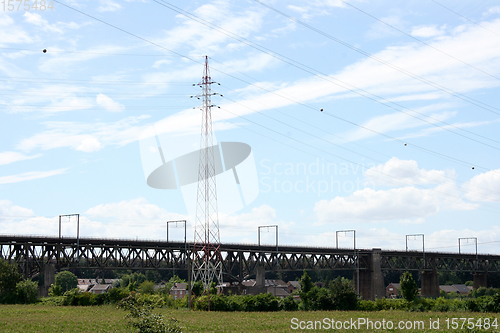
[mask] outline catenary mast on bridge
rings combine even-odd
[[[208,63],[208,57],[205,57],[205,61],[204,74],[202,80],[198,85],[202,88],[203,103],[201,108],[202,116],[198,180],[197,199],[193,253],[192,275],[194,281],[201,280],[203,284],[205,291],[209,291],[211,282],[215,280],[220,284],[222,283],[222,261],[220,247],[220,240],[217,201],[215,158],[217,154],[218,145],[214,146],[214,138],[212,126],[211,103],[211,85],[215,83],[211,78]]]

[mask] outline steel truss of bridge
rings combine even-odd
[[[385,270],[395,271],[399,270],[481,272],[500,272],[500,255],[457,254],[449,253],[427,252],[386,251],[378,249],[369,250],[363,249],[358,250],[330,248],[287,246],[280,246],[277,251],[276,246],[264,246],[241,244],[221,244],[223,262],[224,280],[237,281],[256,273],[256,266],[263,266],[266,271],[338,270],[362,271]],[[132,269],[145,270],[150,269],[187,270],[187,258],[192,248],[192,243],[137,240],[70,238],[19,236],[1,235],[0,240],[0,257],[12,262],[17,262],[25,277],[32,276],[42,271],[47,264],[54,265],[57,270],[68,268],[118,269]]]

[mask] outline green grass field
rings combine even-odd
[[[313,330],[292,329],[292,318],[297,318],[295,326],[302,324],[304,328],[308,321],[321,321],[325,318],[344,321],[357,320],[357,318],[369,318],[372,322],[384,320],[391,321],[396,325],[400,321],[408,322],[423,321],[425,329],[403,329],[407,332],[499,332],[499,329],[491,328],[487,330],[474,328],[474,330],[446,327],[446,318],[450,320],[461,317],[474,318],[475,324],[479,318],[500,319],[498,314],[448,312],[444,313],[392,311],[368,312],[353,311],[349,312],[328,311],[308,312],[257,312],[253,313],[245,312],[190,312],[186,310],[177,310],[159,309],[158,312],[170,317],[174,317],[179,320],[184,332],[292,332],[300,331],[323,332],[391,332],[402,331],[398,329],[368,329],[364,327],[337,330],[325,328]],[[134,332],[126,324],[124,317],[127,313],[112,306],[78,307],[60,307],[41,305],[0,305],[0,332],[67,332]],[[439,319],[440,329],[429,329],[429,321],[430,317],[435,322]],[[459,320],[459,326],[463,323]]]

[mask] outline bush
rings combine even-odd
[[[50,297],[58,296],[62,296],[62,288],[60,286],[53,284],[51,284],[51,285],[48,292]]]
[[[78,305],[78,298],[77,296],[83,292],[78,288],[74,288],[65,292],[63,296],[64,296],[64,304],[65,306],[72,305]]]
[[[414,301],[418,293],[418,288],[416,283],[413,278],[412,274],[407,271],[402,274],[402,275],[400,279],[400,287],[403,298],[410,302]]]
[[[170,318],[166,322],[162,315],[153,313],[154,306],[148,305],[142,305],[138,303],[136,295],[132,294],[118,303],[117,307],[129,311],[125,318],[129,319],[129,325],[138,330],[139,333],[182,333],[181,328],[178,322],[175,318]]]
[[[444,297],[439,297],[435,302],[433,307],[433,311],[446,312],[450,310],[450,303],[443,298]]]
[[[285,311],[294,311],[298,310],[298,303],[294,300],[293,296],[287,296],[280,301],[280,308]]]
[[[21,303],[28,304],[37,302],[38,298],[38,284],[35,282],[29,279],[17,283],[16,286],[17,303]]]
[[[155,285],[154,282],[148,281],[144,281],[139,285],[138,292],[142,294],[152,294],[156,291],[154,289]]]
[[[40,299],[40,303],[43,305],[56,306],[63,306],[64,304],[65,297],[63,296],[53,296],[49,297],[44,297]]]
[[[333,301],[333,308],[336,310],[352,310],[356,309],[357,305],[357,297],[353,287],[350,281],[345,279],[337,278],[330,285],[329,292],[330,290],[330,296]]]
[[[78,279],[76,275],[68,271],[63,271],[56,274],[55,279],[55,284],[61,288],[61,292],[64,293],[77,287],[78,283]]]
[[[108,302],[114,304],[129,296],[130,296],[130,292],[127,289],[123,288],[112,288],[106,293],[107,295]]]
[[[22,277],[18,269],[17,264],[9,262],[5,260],[0,258],[0,303],[14,303],[16,299],[16,287],[17,283],[21,281]]]

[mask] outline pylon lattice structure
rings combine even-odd
[[[203,89],[202,95],[203,99],[200,148],[196,212],[193,255],[192,273],[193,281],[201,280],[203,284],[205,291],[209,291],[211,282],[215,280],[220,284],[223,282],[222,277],[222,260],[220,248],[220,237],[217,204],[215,157],[217,146],[214,147],[214,138],[212,126],[211,103],[211,85],[215,83],[211,80],[208,62],[208,56],[205,60],[204,76],[198,85]]]

